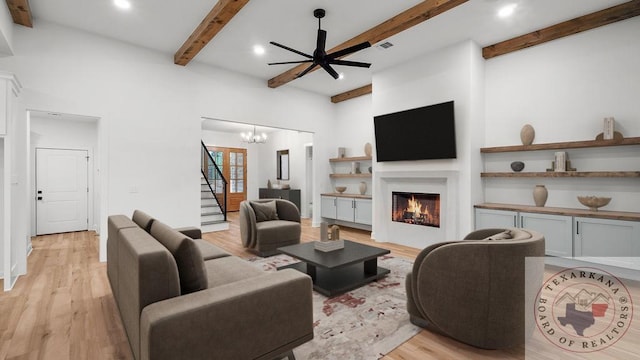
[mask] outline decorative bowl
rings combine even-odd
[[[335,189],[338,193],[343,193],[346,189],[348,187],[344,186],[336,186]]]
[[[510,164],[511,169],[515,172],[519,172],[523,170],[525,166],[525,165],[523,162],[519,161],[515,161]]]
[[[601,207],[605,206],[611,201],[610,197],[585,196],[584,196],[578,196],[577,198],[582,205],[589,207],[589,209],[593,211],[597,211],[599,207]]]

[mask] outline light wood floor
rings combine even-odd
[[[79,232],[33,237],[33,251],[28,260],[28,275],[20,277],[13,290],[0,294],[0,359],[132,359],[127,341],[106,275],[106,265],[98,261],[98,237],[92,232]],[[416,359],[524,359],[524,350],[520,348],[507,351],[494,351],[477,349],[424,330],[385,356],[384,360]],[[239,240],[239,228],[236,214],[230,214],[230,231],[203,234],[204,238],[233,254],[244,258],[254,256],[242,247]],[[389,249],[394,256],[414,259],[419,250],[398,245],[372,242],[369,232],[342,228],[341,233],[345,238]],[[302,241],[311,241],[318,238],[319,230],[311,227],[309,220],[303,220]]]

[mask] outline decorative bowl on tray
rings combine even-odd
[[[348,187],[344,186],[336,186],[335,189],[338,193],[343,193],[346,189]]]
[[[587,196],[578,196],[577,198],[582,205],[589,207],[589,209],[593,211],[597,211],[599,207],[601,207],[605,206],[611,201],[610,197]]]

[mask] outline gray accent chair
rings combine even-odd
[[[407,309],[414,324],[473,346],[486,349],[501,349],[514,347],[523,344],[526,336],[533,330],[525,326],[525,312],[534,310],[525,308],[525,297],[534,298],[542,285],[544,268],[545,240],[543,235],[532,230],[511,228],[507,229],[484,229],[472,232],[461,241],[439,243],[427,247],[416,258],[412,271],[406,277]],[[525,261],[526,257],[537,257],[530,260],[533,265],[525,276]],[[507,231],[508,236],[499,236]]]
[[[299,244],[301,234],[300,213],[296,205],[288,200],[280,199],[262,199],[258,200],[250,200],[241,202],[239,215],[241,239],[243,246],[252,252],[264,257],[274,255],[278,253],[277,248],[288,245]],[[251,204],[253,203],[264,204],[275,200],[277,211],[277,220],[259,221],[256,218],[256,213]]]

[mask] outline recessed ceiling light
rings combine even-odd
[[[517,4],[508,4],[499,9],[498,14],[498,16],[502,18],[506,18],[512,15],[514,12],[517,6]]]
[[[131,8],[131,4],[130,1],[126,0],[114,0],[114,5],[121,9],[129,9]]]
[[[255,45],[253,48],[254,53],[257,55],[263,55],[265,52],[265,48],[263,46],[259,45]]]

